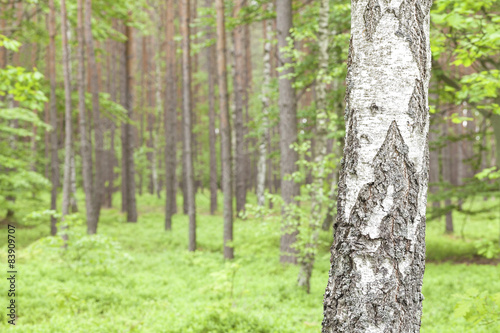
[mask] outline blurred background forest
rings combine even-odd
[[[138,0],[0,0],[0,228],[0,262],[7,263],[7,225],[16,226],[19,311],[15,330],[23,332],[318,332],[321,326],[323,293],[328,277],[332,228],[336,212],[336,185],[344,141],[344,98],[350,31],[350,0],[292,0],[291,28],[277,24],[277,13],[283,0]],[[421,332],[500,332],[500,2],[493,0],[435,0],[431,12],[432,76],[430,86],[430,176],[427,221],[427,262],[423,288],[424,304]],[[298,220],[291,234],[283,231],[282,212],[289,209]],[[280,97],[279,81],[289,85],[289,95]],[[7,316],[2,310],[0,327],[7,330]],[[2,291],[0,302],[7,305],[8,299]]]

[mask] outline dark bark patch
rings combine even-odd
[[[413,125],[411,126],[418,128],[419,132],[423,132],[427,123],[427,118],[428,110],[425,98],[426,94],[424,85],[422,80],[416,79],[414,89],[411,97],[409,103],[408,109],[408,113],[413,121]]]
[[[399,8],[399,16],[398,14],[399,26],[396,35],[405,39],[409,43],[411,51],[421,74],[422,81],[428,77],[427,62],[427,43],[424,28],[425,18],[429,11],[430,7],[427,9],[429,1],[415,0],[403,0]]]
[[[368,4],[365,10],[363,15],[365,23],[365,28],[367,39],[372,42],[373,36],[376,31],[376,28],[382,16],[382,10],[378,0],[369,0]]]
[[[355,110],[353,110],[349,117],[350,118],[348,126],[348,130],[346,134],[346,140],[344,148],[345,170],[351,174],[356,174],[357,163],[359,158],[359,152],[360,144],[358,136],[357,125],[357,121],[355,113]]]
[[[343,165],[339,186],[339,211],[335,227],[334,243],[332,247],[332,267],[330,273],[328,286],[325,293],[324,306],[323,332],[364,332],[374,323],[389,332],[419,332],[420,316],[414,315],[421,312],[421,287],[425,261],[425,217],[420,217],[421,221],[416,228],[416,238],[411,235],[418,216],[418,198],[420,189],[421,173],[417,172],[413,163],[408,156],[409,151],[399,130],[397,123],[393,121],[388,131],[384,142],[373,160],[374,174],[374,181],[364,185],[360,191],[349,217],[345,216],[344,208],[346,193],[345,178],[347,165]],[[359,285],[363,279],[354,262],[354,257],[369,264],[375,276],[363,291]],[[368,235],[364,231],[372,221],[375,210],[382,208],[389,209],[378,227],[378,235]],[[392,200],[390,207],[383,207],[384,200],[390,195]]]

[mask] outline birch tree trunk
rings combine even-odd
[[[351,33],[346,84],[346,140],[339,181],[338,214],[334,229],[334,242],[331,249],[331,267],[324,300],[323,332],[419,332],[423,298],[421,290],[425,265],[425,218],[429,157],[427,137],[429,125],[428,106],[428,85],[430,73],[429,15],[432,0],[408,0],[388,2],[380,0],[361,0],[352,2]]]
[[[224,259],[234,259],[234,248],[230,243],[233,239],[233,217],[231,171],[232,173],[231,162],[231,142],[230,119],[228,104],[227,79],[226,44],[224,9],[224,0],[216,0],[217,24],[217,37],[216,42],[219,97],[220,122],[221,136],[222,184],[222,189],[224,198],[223,203],[224,231]]]
[[[166,57],[167,55],[166,66],[166,79],[167,77],[166,90],[165,129],[166,133],[165,138],[166,142],[165,155],[166,161],[165,165],[166,169],[166,206],[165,229],[170,231],[172,227],[172,216],[175,212],[176,208],[176,179],[175,175],[176,171],[176,120],[177,116],[176,111],[176,71],[176,52],[174,36],[174,0],[167,0],[166,40],[167,46]]]
[[[317,246],[319,228],[321,223],[323,203],[327,197],[324,193],[323,189],[326,176],[325,171],[325,160],[327,152],[328,119],[326,95],[328,63],[329,58],[327,53],[329,37],[328,27],[329,13],[329,0],[321,0],[319,12],[319,29],[318,34],[319,56],[318,62],[319,70],[316,81],[316,104],[317,108],[316,117],[316,139],[314,147],[314,168],[311,173],[313,177],[311,196],[311,204],[312,202],[310,227],[311,237],[310,241],[306,246],[314,250],[306,249],[306,254],[300,257],[300,271],[298,277],[298,285],[305,288],[309,294],[310,288],[310,280],[314,263],[314,252]]]
[[[83,186],[85,194],[85,201],[87,224],[87,232],[90,234],[89,226],[94,224],[93,220],[96,215],[94,212],[94,200],[92,154],[90,142],[88,136],[87,118],[85,104],[85,70],[84,45],[85,45],[83,12],[84,12],[83,0],[77,0],[77,27],[78,49],[77,53],[78,61],[78,77],[77,81],[78,85],[78,95],[79,99],[78,103],[79,117],[79,122],[80,142],[82,161],[82,166]]]
[[[213,216],[218,207],[217,200],[217,192],[218,188],[217,183],[217,164],[215,122],[215,82],[216,76],[214,71],[216,67],[215,54],[215,46],[210,46],[205,49],[207,62],[208,84],[209,119],[209,131],[210,179],[210,211]],[[211,27],[207,25],[207,39],[213,39],[213,34],[211,31]],[[209,9],[212,5],[212,0],[205,0],[205,6]]]
[[[290,75],[293,74],[293,67],[286,67],[292,65],[292,60],[285,51],[291,37],[290,30],[293,26],[292,21],[292,5],[291,0],[279,0],[276,5],[277,20],[278,58],[279,63],[278,66],[284,68],[279,73],[279,85],[280,137],[281,167],[281,194],[285,205],[296,203],[294,197],[299,194],[299,185],[292,180],[285,180],[286,176],[294,173],[297,169],[296,163],[298,159],[298,155],[296,151],[290,147],[297,140],[296,98]],[[280,258],[280,262],[285,263],[297,263],[296,250],[292,247],[295,242],[297,233],[296,229],[291,222],[285,208],[283,211],[283,225],[280,246],[281,253]]]
[[[182,46],[182,67],[183,101],[183,131],[184,135],[183,142],[185,165],[185,185],[187,201],[187,205],[189,220],[189,251],[196,251],[196,224],[194,174],[192,148],[192,133],[191,88],[190,40],[190,0],[182,0],[181,7],[181,24]]]
[[[265,198],[264,194],[265,190],[266,170],[267,146],[269,134],[269,122],[268,118],[269,110],[269,94],[271,79],[271,59],[272,37],[273,28],[271,18],[265,21],[263,30],[265,43],[264,44],[263,69],[262,98],[262,115],[261,134],[259,140],[257,170],[257,184],[256,188],[257,196],[257,201],[259,206],[264,206],[265,202]],[[273,6],[271,1],[268,5],[267,11],[273,11]]]
[[[68,26],[65,0],[61,0],[61,23],[62,45],[64,79],[65,101],[65,151],[64,170],[63,187],[62,210],[62,216],[69,214],[70,208],[71,182],[72,160],[72,116],[71,93],[71,72],[68,41]],[[63,235],[63,239],[67,240],[67,235]]]

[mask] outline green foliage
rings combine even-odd
[[[499,256],[500,254],[500,247],[498,243],[498,242],[490,240],[479,240],[474,243],[474,245],[477,251],[477,254],[484,257],[488,259],[492,259]]]
[[[461,299],[457,304],[453,313],[455,317],[464,318],[475,325],[480,325],[485,327],[492,332],[500,329],[500,293],[490,294],[486,292],[481,292],[474,288],[466,290],[465,295],[455,295]]]

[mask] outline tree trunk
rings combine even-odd
[[[94,206],[95,204],[94,211],[95,216],[91,225],[88,225],[89,234],[95,234],[97,231],[97,225],[99,220],[101,204],[104,197],[104,182],[105,178],[103,176],[105,171],[104,162],[104,150],[103,133],[99,102],[99,78],[95,56],[94,42],[92,34],[92,28],[91,17],[92,13],[91,0],[85,0],[85,32],[86,44],[88,48],[88,61],[90,90],[92,95],[92,116],[94,131],[95,159],[94,197],[95,195]]]
[[[451,185],[452,183],[452,155],[452,144],[448,141],[442,150],[442,162],[443,166],[442,170],[443,174],[443,181]],[[449,234],[454,233],[453,219],[452,210],[446,211],[445,222],[445,232]],[[445,120],[443,124],[443,135],[448,136],[450,135],[448,120]],[[444,203],[445,207],[451,207],[451,200],[449,196],[446,198]]]
[[[65,0],[61,0],[61,23],[62,45],[64,79],[65,101],[65,151],[64,170],[63,187],[62,210],[62,216],[68,215],[70,211],[71,181],[72,161],[72,114],[71,91],[71,67],[69,55],[68,36],[68,26]],[[65,241],[69,238],[66,233],[62,236]]]
[[[233,37],[235,65],[234,72],[234,118],[235,152],[235,180],[236,212],[237,214],[244,210],[246,199],[246,162],[244,138],[243,111],[245,92],[245,74],[246,70],[245,59],[245,50],[244,29],[244,25],[237,25],[233,31]],[[238,16],[246,3],[246,0],[237,0],[234,9],[234,17]]]
[[[263,30],[265,43],[264,44],[263,69],[262,98],[262,105],[263,109],[262,114],[261,133],[259,139],[257,170],[257,201],[259,206],[264,206],[265,202],[265,190],[266,168],[267,148],[269,133],[269,122],[268,118],[270,101],[269,100],[271,77],[271,50],[273,37],[272,34],[272,20],[270,18],[264,22],[264,28]],[[268,3],[267,11],[273,11],[272,3]]]
[[[215,53],[215,46],[210,46],[205,49],[207,62],[208,84],[209,119],[209,131],[210,179],[210,213],[213,215],[217,209],[217,164],[216,148],[215,117],[215,83],[216,75],[214,71],[216,66]],[[210,26],[206,26],[207,34],[207,39],[212,39],[213,37]],[[212,5],[212,0],[205,0],[205,6],[209,9]]]
[[[217,34],[216,45],[219,94],[220,125],[221,135],[222,184],[222,189],[224,198],[223,203],[224,231],[224,259],[234,259],[234,249],[232,244],[233,236],[233,218],[231,172],[231,142],[230,119],[228,104],[227,77],[226,64],[226,41],[224,11],[224,0],[216,0],[217,24]]]
[[[48,30],[50,39],[48,49],[48,68],[50,84],[50,90],[49,109],[51,130],[50,133],[51,161],[51,180],[52,184],[51,195],[51,210],[57,210],[57,195],[59,183],[59,169],[58,152],[57,123],[56,94],[56,56],[55,43],[56,27],[55,8],[53,0],[49,0]],[[51,215],[51,235],[56,235],[57,231],[56,222],[57,222],[55,217]]]
[[[279,73],[279,90],[280,132],[281,172],[281,193],[285,206],[282,211],[283,219],[282,235],[280,245],[281,254],[280,257],[280,262],[285,263],[297,263],[296,250],[292,247],[295,242],[297,233],[292,221],[293,217],[289,216],[286,206],[295,203],[295,198],[299,193],[299,185],[292,180],[286,180],[284,178],[298,170],[296,164],[298,159],[298,155],[296,151],[290,147],[297,139],[296,98],[291,76],[293,73],[292,60],[285,50],[291,37],[290,30],[293,26],[292,21],[292,7],[291,0],[282,0],[277,2],[276,10],[277,16],[277,34],[279,53],[279,67],[284,68]]]
[[[80,145],[81,149],[82,165],[83,186],[85,194],[85,200],[87,224],[87,233],[91,233],[90,225],[91,226],[95,224],[94,220],[96,215],[94,212],[94,207],[93,171],[91,145],[88,136],[87,118],[85,106],[85,68],[84,47],[85,43],[83,18],[84,16],[84,11],[83,0],[77,0],[78,14],[78,24],[77,28],[78,48],[77,56],[78,58],[78,93],[79,99],[78,103],[79,117]]]
[[[134,155],[133,152],[134,148],[133,129],[131,124],[127,123],[125,125],[126,147],[126,177],[124,181],[127,183],[126,187],[127,205],[126,209],[127,215],[127,222],[137,222],[136,192],[135,175]],[[133,35],[132,26],[126,25],[125,30],[125,34],[127,38],[124,57],[126,61],[125,72],[126,77],[124,90],[126,103],[124,106],[128,113],[128,117],[132,120],[133,112],[133,74],[133,59],[134,55],[133,50]],[[131,15],[129,12],[129,18]]]
[[[403,0],[398,8],[388,7],[387,2],[375,0],[360,0],[352,4],[351,20],[352,24],[346,84],[346,139],[339,181],[338,207],[328,284],[324,296],[323,332],[420,332],[423,296],[421,292],[425,263],[425,218],[429,160],[427,136],[429,127],[428,102],[428,85],[430,74],[429,16],[431,0]]]
[[[170,231],[172,227],[172,216],[176,210],[176,179],[175,175],[176,171],[176,125],[177,119],[176,106],[177,102],[176,95],[176,50],[174,36],[174,0],[167,0],[167,13],[166,32],[167,54],[166,79],[167,77],[166,92],[165,125],[165,134],[166,146],[165,155],[166,161],[165,165],[166,169],[166,206],[165,229]]]
[[[181,9],[181,23],[182,49],[182,62],[183,96],[183,127],[184,139],[183,143],[185,164],[185,184],[188,214],[189,218],[189,251],[196,251],[196,224],[194,174],[192,150],[192,125],[191,120],[192,116],[191,103],[191,75],[190,52],[190,0],[182,0]]]
[[[311,199],[311,221],[309,226],[311,235],[310,240],[306,245],[305,254],[300,256],[300,271],[298,277],[298,286],[305,288],[309,294],[310,288],[310,280],[315,259],[314,254],[317,247],[319,227],[321,223],[323,207],[327,197],[324,193],[324,183],[327,176],[325,168],[327,149],[328,124],[329,116],[327,110],[326,90],[327,86],[328,66],[329,57],[327,52],[329,39],[328,23],[329,15],[329,0],[321,0],[320,5],[319,20],[318,43],[320,52],[318,62],[319,71],[316,80],[316,105],[317,109],[316,114],[316,137],[314,148],[314,166],[311,172],[313,178],[312,182]],[[313,251],[309,251],[312,247]]]
[[[429,178],[429,182],[432,184],[439,183],[440,179],[439,153],[439,149],[430,150],[430,161]],[[434,125],[431,120],[431,127],[429,133],[429,139],[431,143],[437,140],[438,135],[436,132],[439,126]],[[436,194],[439,191],[439,187],[435,185],[431,185],[429,188],[430,193]],[[432,203],[434,208],[440,208],[440,201],[435,201]]]

